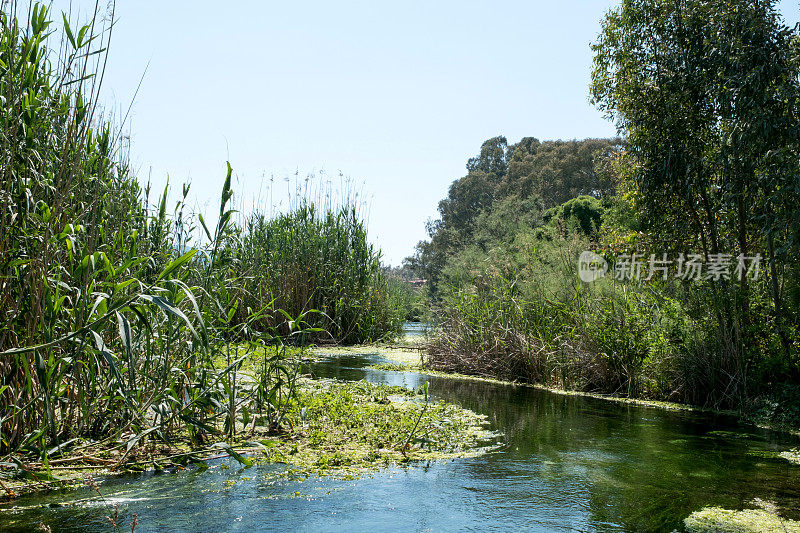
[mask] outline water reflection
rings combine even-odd
[[[413,372],[387,372],[364,368],[381,360],[376,354],[365,353],[315,363],[309,369],[316,377],[366,381],[418,388],[428,380],[432,394],[487,415],[493,428],[504,432],[500,450],[478,458],[386,470],[353,482],[312,479],[304,482],[272,479],[277,466],[259,467],[242,471],[222,460],[208,471],[126,477],[108,480],[102,488],[109,501],[105,504],[52,506],[92,496],[87,489],[26,499],[0,508],[0,530],[27,531],[41,520],[55,531],[106,531],[110,503],[118,503],[123,520],[137,512],[140,531],[477,531],[517,529],[540,531],[653,531],[679,529],[684,516],[709,504],[739,509],[755,497],[776,501],[789,517],[800,518],[800,468],[764,455],[799,444],[792,438],[740,425],[730,418],[629,406],[595,399],[558,395],[530,388],[433,377]]]
[[[404,335],[408,339],[414,339],[422,337],[429,331],[432,329],[433,325],[425,322],[405,322],[403,326]]]
[[[567,528],[604,531],[668,530],[680,527],[682,518],[707,504],[740,509],[755,498],[774,500],[793,518],[800,518],[800,469],[769,455],[797,444],[795,439],[737,423],[732,417],[631,406],[592,398],[558,395],[527,387],[432,377],[416,373],[382,372],[360,368],[370,361],[355,357],[328,363],[316,372],[327,377],[342,372],[346,378],[419,387],[428,380],[432,394],[487,415],[493,427],[504,433],[505,444],[499,451],[477,460],[464,462],[463,475],[474,483],[469,490],[490,507],[510,509],[513,514],[527,509],[539,513],[549,529],[570,520]],[[585,515],[575,522],[574,510],[583,509]]]

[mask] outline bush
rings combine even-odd
[[[310,326],[325,329],[314,337],[316,341],[332,341],[349,344],[380,340],[400,333],[404,316],[397,295],[390,292],[391,286],[381,268],[379,252],[368,242],[366,228],[355,205],[347,204],[320,213],[313,202],[302,201],[296,209],[269,219],[262,214],[253,214],[246,221],[238,256],[238,263],[246,268],[245,287],[242,310],[259,309],[271,303],[294,317],[312,309],[321,312],[308,318]],[[287,323],[275,324],[271,318],[253,326],[262,329],[277,326],[286,331]]]

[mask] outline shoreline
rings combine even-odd
[[[18,479],[0,479],[3,503],[34,494],[90,486],[90,479],[122,476],[150,471],[180,472],[194,465],[201,470],[209,468],[207,461],[230,458],[244,468],[266,464],[282,464],[287,466],[277,477],[288,475],[307,477],[314,475],[352,479],[386,467],[477,456],[491,449],[496,435],[488,430],[486,417],[451,403],[431,401],[416,392],[404,387],[355,382],[303,378],[299,402],[288,415],[286,428],[277,433],[255,423],[249,433],[242,427],[241,436],[231,442],[219,442],[209,446],[193,447],[183,435],[176,435],[174,444],[147,443],[124,463],[125,454],[117,447],[101,443],[83,445],[48,463],[17,461]],[[427,435],[434,426],[439,428],[435,435]]]
[[[397,364],[396,368],[380,368],[380,364],[372,367],[379,370],[390,371],[413,371],[437,377],[470,380],[509,386],[527,387],[560,395],[593,398],[623,404],[674,411],[691,412],[731,417],[739,421],[759,428],[800,438],[800,428],[769,424],[765,421],[756,419],[744,412],[728,409],[717,409],[661,400],[652,400],[619,396],[611,394],[556,388],[540,384],[509,381],[490,377],[438,371],[424,368],[422,364],[422,356],[424,349],[420,341],[409,345],[395,344],[387,347],[378,344],[355,347],[327,347],[322,350],[332,355],[338,353],[349,354],[363,353],[365,348],[376,350],[376,354]],[[408,352],[416,353],[418,362],[408,363],[414,358]],[[316,356],[317,348],[312,349]]]
[[[194,463],[204,470],[206,461],[229,458],[237,461],[243,457],[255,464],[275,463],[288,465],[286,472],[305,476],[316,475],[340,477],[357,477],[380,468],[428,460],[445,460],[484,454],[492,447],[479,445],[497,436],[485,429],[485,418],[471,411],[442,403],[445,408],[457,408],[466,430],[454,438],[469,441],[469,445],[454,453],[416,450],[406,453],[384,448],[375,450],[351,449],[348,454],[328,453],[319,447],[309,446],[310,435],[306,432],[305,421],[297,420],[299,427],[277,434],[259,431],[230,443],[194,448],[183,441],[172,446],[155,445],[131,457],[135,460],[124,463],[118,461],[123,454],[114,447],[97,443],[77,448],[74,455],[66,455],[50,461],[50,475],[42,463],[22,463],[25,479],[0,479],[3,503],[12,501],[18,497],[51,491],[75,489],[85,485],[87,476],[114,477],[151,471],[182,471]],[[691,412],[731,417],[740,422],[759,428],[800,437],[798,429],[777,427],[755,422],[742,413],[731,410],[718,410],[673,402],[621,397],[608,394],[559,389],[543,385],[509,381],[488,377],[428,370],[422,367],[423,345],[416,343],[390,345],[372,344],[348,346],[322,346],[312,348],[308,354],[317,360],[348,355],[363,355],[376,356],[389,362],[372,365],[368,368],[385,371],[414,372],[435,377],[483,382],[506,386],[525,387],[564,396],[584,397],[624,404],[672,411]],[[356,382],[306,379],[305,388],[346,388],[362,383],[369,391],[352,403],[358,408],[374,403],[389,407],[388,411],[396,414],[410,405],[419,405],[419,395],[409,389]],[[789,463],[800,464],[800,453],[796,450],[787,450],[781,454]],[[372,393],[380,389],[388,392],[375,402]],[[326,430],[335,432],[348,424],[339,421],[339,425],[329,426]],[[36,480],[30,476],[42,476]]]

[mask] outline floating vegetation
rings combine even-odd
[[[384,371],[405,371],[410,369],[407,365],[399,363],[381,363],[368,366],[367,368]]]
[[[373,345],[362,345],[350,347],[340,346],[321,346],[314,349],[313,352],[318,358],[353,355],[366,356],[375,356],[400,365],[404,365],[404,370],[421,368],[421,354],[418,347],[407,345],[398,345],[388,346],[375,344]]]
[[[745,454],[752,457],[757,457],[767,459],[776,459],[780,457],[780,453],[771,450],[757,449],[749,449]]]
[[[758,439],[763,440],[762,436],[744,432],[717,430],[713,431],[709,431],[706,435],[710,437],[726,439]]]
[[[800,449],[794,449],[786,451],[777,454],[782,458],[787,460],[797,465],[800,465]]]
[[[303,379],[297,385],[297,393],[285,405],[280,428],[268,417],[244,414],[237,422],[237,438],[229,442],[221,442],[199,449],[193,448],[187,438],[176,435],[173,446],[149,446],[131,453],[124,468],[116,471],[179,470],[193,464],[202,470],[208,468],[210,459],[228,458],[246,468],[259,464],[286,464],[287,468],[272,472],[270,476],[297,478],[318,475],[352,478],[387,465],[475,456],[491,449],[496,435],[486,429],[486,417],[450,403],[430,400],[425,390],[420,394],[406,388],[361,382],[319,381]],[[27,464],[18,469],[26,475],[5,475],[2,484],[8,495],[81,485],[88,471],[97,476],[113,474],[124,452],[107,445],[85,443],[79,446],[81,454],[51,463],[49,476],[44,465]]]
[[[295,427],[295,432],[283,440],[270,442],[260,461],[293,464],[295,473],[346,476],[357,475],[367,470],[392,464],[472,456],[487,450],[494,435],[485,429],[486,418],[452,404],[434,401],[402,387],[371,384],[365,382],[307,381],[301,386],[298,404],[288,413],[288,418]]]
[[[771,506],[763,506],[768,509],[750,509],[738,511],[725,509],[717,507],[708,507],[693,513],[683,521],[689,533],[705,533],[709,532],[724,533],[793,533],[800,532],[800,522],[784,519],[775,513]]]

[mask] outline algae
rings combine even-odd
[[[289,414],[296,426],[295,432],[286,439],[276,442],[265,451],[260,461],[285,463],[293,466],[292,474],[311,475],[354,476],[379,467],[416,461],[439,460],[473,456],[489,449],[494,435],[485,429],[486,417],[452,404],[439,401],[426,403],[412,391],[401,387],[373,384],[365,382],[312,381],[303,382],[298,405]]]
[[[422,362],[421,353],[419,348],[412,345],[362,345],[353,347],[329,346],[320,346],[313,349],[312,352],[316,358],[329,357],[335,357],[345,355],[377,356],[390,362],[400,365],[404,365],[404,370],[421,369]]]
[[[800,522],[785,519],[780,517],[772,507],[764,505],[768,508],[738,510],[730,510],[717,507],[708,507],[693,513],[684,520],[685,528],[691,533],[800,533]]]
[[[778,454],[781,458],[785,459],[793,464],[800,465],[800,449],[791,449]]]

